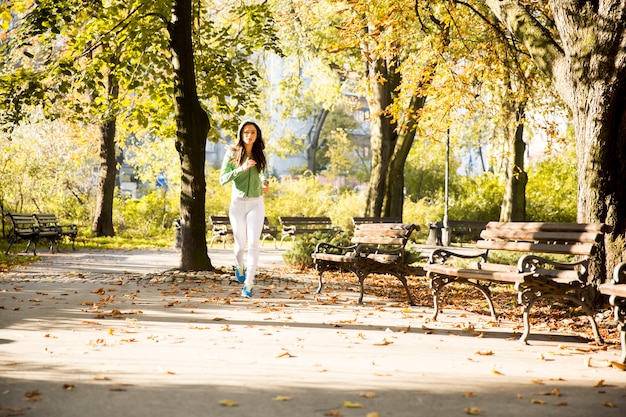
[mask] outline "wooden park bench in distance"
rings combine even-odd
[[[293,216],[282,216],[278,218],[281,225],[281,247],[285,238],[290,237],[294,242],[297,235],[310,234],[317,232],[330,233],[337,233],[342,232],[340,228],[333,225],[330,217],[324,216],[315,217]]]
[[[55,214],[47,213],[38,213],[33,215],[36,221],[40,233],[47,231],[56,231],[58,235],[55,241],[58,250],[58,242],[64,238],[67,238],[72,244],[72,249],[75,250],[75,241],[78,234],[78,226],[75,224],[60,224]]]
[[[402,219],[399,217],[352,217],[352,221],[354,226],[361,224],[368,223],[402,223]]]
[[[13,244],[19,241],[26,241],[28,242],[24,252],[28,252],[28,251],[32,243],[33,251],[33,255],[36,255],[36,251],[37,245],[40,240],[45,239],[50,242],[50,248],[52,251],[59,236],[57,230],[53,229],[41,229],[39,228],[33,215],[31,214],[15,213],[9,212],[4,215],[11,221],[11,229],[8,234],[8,246],[5,252],[5,256],[8,254]]]
[[[588,317],[596,340],[602,342],[593,314],[593,296],[597,292],[595,284],[588,279],[588,258],[595,252],[598,243],[602,241],[604,233],[610,230],[610,226],[603,224],[516,222],[489,222],[476,244],[476,248],[483,250],[481,254],[469,254],[456,253],[450,248],[435,249],[424,268],[429,279],[434,299],[434,320],[440,311],[440,293],[445,286],[458,282],[466,283],[475,287],[485,296],[493,318],[497,319],[489,288],[491,284],[512,284],[518,293],[518,303],[522,307],[524,331],[519,340],[526,343],[530,332],[530,311],[534,303],[541,298],[550,298],[570,301],[580,306]],[[511,265],[489,262],[490,251],[501,251],[519,254],[517,265]],[[478,262],[460,266],[450,263],[451,260],[481,258]],[[556,261],[546,258],[545,255],[569,255],[577,260]]]
[[[323,285],[323,280],[322,276],[325,271],[333,269],[339,269],[352,272],[358,277],[360,288],[360,295],[358,303],[362,305],[364,293],[364,282],[369,274],[389,274],[395,276],[403,285],[406,292],[408,302],[412,305],[414,304],[406,279],[407,265],[405,259],[405,247],[413,231],[419,230],[419,226],[412,224],[382,223],[364,223],[356,226],[351,241],[352,245],[345,247],[337,246],[324,242],[318,243],[312,256],[319,279],[317,293],[321,293]]]
[[[228,235],[232,235],[232,231],[229,216],[209,216],[210,218],[212,229],[211,227],[212,236],[210,242],[210,247],[213,247],[213,242],[216,240],[221,240],[223,244],[223,248],[225,248],[226,238]],[[264,220],[264,224],[261,236],[262,245],[267,238],[274,240],[274,246],[276,249],[276,244],[278,231],[276,226],[270,225],[267,216]]]
[[[613,272],[613,276],[611,280],[600,285],[599,289],[602,294],[609,296],[609,303],[614,307],[614,317],[618,324],[617,328],[620,334],[620,340],[622,351],[621,356],[619,361],[622,365],[626,365],[626,262],[622,262],[616,266]]]

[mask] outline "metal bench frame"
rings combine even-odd
[[[405,247],[413,231],[419,230],[419,226],[413,224],[391,223],[365,223],[356,226],[353,236],[351,240],[352,245],[344,247],[335,245],[325,242],[318,243],[312,256],[319,279],[317,293],[321,293],[323,285],[323,273],[328,270],[337,269],[349,271],[355,274],[359,280],[360,292],[358,303],[362,305],[364,294],[364,280],[371,274],[389,274],[395,276],[402,284],[406,292],[408,303],[415,305],[405,277],[408,266],[405,261]]]
[[[596,251],[598,243],[602,241],[604,233],[611,230],[608,225],[600,224],[514,222],[489,222],[476,246],[482,253],[468,255],[455,252],[451,249],[435,249],[424,267],[433,294],[434,310],[433,319],[436,319],[440,309],[440,293],[445,286],[458,282],[470,284],[479,290],[486,298],[492,317],[497,321],[497,316],[491,297],[490,284],[512,284],[518,293],[517,301],[522,308],[524,330],[520,340],[526,343],[530,333],[530,311],[534,303],[541,298],[551,298],[571,301],[581,307],[589,319],[596,341],[602,342],[593,314],[593,300],[597,291],[594,284],[588,280],[588,258]],[[489,252],[495,250],[521,253],[516,265],[510,265],[488,262]],[[536,253],[574,255],[578,260],[571,262],[557,262],[538,255]],[[460,267],[448,264],[447,261],[454,258],[466,259],[477,258],[478,262]]]

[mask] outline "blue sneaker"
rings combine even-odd
[[[235,267],[235,276],[238,282],[240,283],[244,283],[246,279],[245,269],[244,271],[243,267]]]
[[[241,294],[242,297],[249,298],[249,299],[252,298],[252,287],[244,284]]]

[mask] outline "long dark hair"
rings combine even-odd
[[[256,162],[256,166],[259,172],[261,172],[265,170],[267,164],[264,152],[265,145],[260,127],[254,122],[250,121],[243,122],[239,129],[238,134],[237,143],[231,147],[233,154],[233,161],[237,166],[241,166],[245,159],[245,149],[243,139],[243,130],[246,125],[252,125],[256,128],[257,134],[255,142],[253,143],[252,152],[252,159]]]

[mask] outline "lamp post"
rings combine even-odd
[[[444,212],[443,221],[442,238],[442,242],[444,246],[448,246],[450,242],[449,236],[448,219],[449,194],[450,158],[450,128],[447,129],[446,148],[445,177],[444,186]]]

